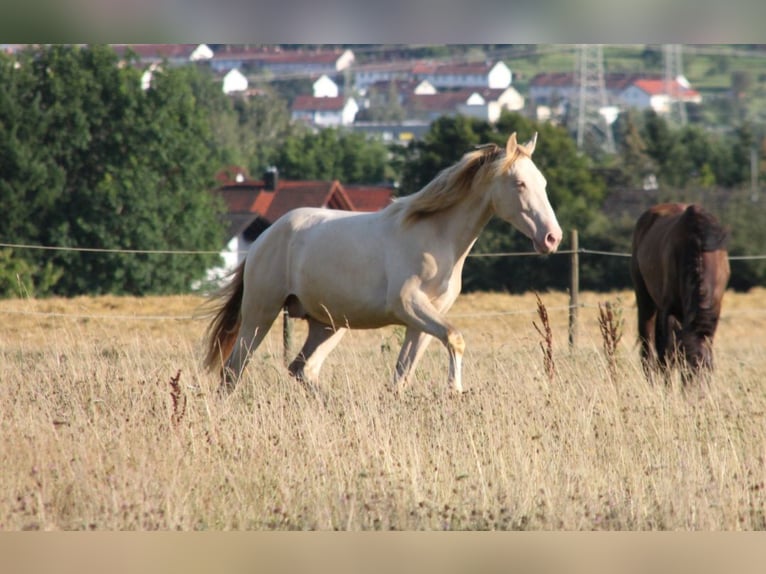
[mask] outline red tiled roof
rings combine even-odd
[[[279,180],[275,191],[266,190],[264,181],[245,178],[242,182],[227,180],[227,175],[245,172],[235,166],[230,166],[217,175],[217,179],[224,184],[216,190],[227,206],[230,233],[234,236],[250,224],[257,217],[271,224],[290,210],[300,207],[324,207],[352,211],[377,211],[390,203],[393,196],[392,189],[383,187],[359,185],[350,185],[348,190],[337,181],[301,181]]]
[[[280,181],[278,188],[274,195],[274,199],[271,203],[268,210],[264,215],[268,221],[273,222],[292,209],[299,207],[327,207],[336,199],[337,208],[351,210],[352,206],[345,193],[339,186],[337,181],[330,182],[322,181]],[[334,198],[334,194],[342,194],[340,198]]]
[[[604,77],[605,87],[615,92],[619,92],[633,84],[637,84],[640,82],[647,82],[653,86],[657,81],[664,86],[665,80],[654,75],[641,74],[624,72],[605,73]],[[570,72],[560,72],[556,73],[545,73],[537,74],[530,82],[530,86],[536,87],[567,88],[571,88],[576,85],[577,79],[574,73]],[[664,87],[661,89],[664,93]]]
[[[437,65],[433,73],[440,75],[483,75],[488,74],[491,69],[492,65],[483,62],[481,63],[469,63],[447,64]]]
[[[273,192],[264,191],[262,182],[255,182],[251,181],[231,184],[221,187],[218,191],[226,204],[230,213],[259,213],[264,214],[274,196]]]
[[[414,93],[414,90],[421,84],[422,80],[420,80],[409,78],[398,78],[390,80],[379,80],[370,84],[369,88],[382,92],[386,92],[392,89],[392,85],[395,91],[402,93]]]
[[[345,104],[345,97],[341,96],[335,97],[317,97],[306,95],[299,95],[294,99],[292,107],[293,111],[337,111],[342,110]]]
[[[574,73],[570,72],[559,72],[555,73],[541,73],[534,76],[530,82],[530,86],[541,87],[549,86],[550,87],[560,87],[564,86],[567,87],[574,84]]]
[[[214,60],[245,60],[273,64],[305,63],[312,64],[334,64],[345,52],[338,50],[307,51],[299,50],[291,50],[285,51],[277,47],[236,47],[215,52]]]
[[[644,78],[633,81],[633,85],[650,95],[656,95],[667,94],[669,86],[670,95],[675,97],[684,96],[692,96],[698,93],[694,90],[681,85],[678,81],[673,80],[668,87],[663,79],[650,79]]]
[[[481,95],[486,101],[494,101],[500,98],[510,88],[486,88],[481,87],[477,88],[472,88],[469,93],[477,93]]]
[[[374,212],[384,208],[392,202],[393,198],[393,189],[386,187],[355,185],[347,185],[343,187],[357,211]]]

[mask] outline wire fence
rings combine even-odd
[[[17,309],[0,309],[0,314],[22,316],[56,317],[73,319],[161,321],[197,321],[206,318],[200,315],[148,315],[132,314],[128,315],[106,314],[69,313]],[[185,255],[216,255],[222,252],[209,250],[140,249],[101,248],[83,247],[51,246],[4,242],[0,242],[0,248],[95,253]],[[578,255],[590,255],[629,258],[631,253],[579,248],[558,251],[552,256],[570,255],[576,263]],[[525,314],[537,314],[537,309],[520,310],[509,310],[486,311],[471,313],[450,313],[451,317],[467,318],[474,317],[495,317]],[[472,253],[468,256],[474,258],[539,256],[535,251],[507,252]],[[549,307],[550,312],[565,310],[572,314],[579,308],[594,308],[598,306],[575,302],[568,305]],[[752,255],[730,255],[729,259],[733,261],[761,260],[766,259],[766,254],[754,254]],[[766,312],[766,309],[740,309],[739,312]],[[239,251],[230,253],[244,254],[247,252]]]
[[[49,246],[0,242],[0,248],[58,251],[102,253],[143,254],[188,255],[214,255],[221,254],[221,251],[207,250],[137,249],[103,248],[56,246]],[[631,253],[623,252],[617,252],[580,248],[576,250],[559,250],[552,256],[561,255],[570,255],[574,253],[596,255],[622,257],[630,257]],[[535,256],[540,255],[533,251],[524,251],[522,252],[504,252],[472,253],[468,256],[474,258],[499,257]],[[759,260],[766,259],[766,254],[757,254],[753,255],[730,255],[728,260]],[[231,254],[246,254],[246,251],[232,251]]]

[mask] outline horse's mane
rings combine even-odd
[[[711,335],[716,329],[718,317],[712,306],[702,305],[709,300],[710,295],[707,291],[709,286],[703,281],[704,273],[703,253],[713,251],[725,249],[728,241],[728,230],[719,223],[714,216],[699,206],[692,204],[687,207],[680,219],[680,223],[685,229],[687,240],[687,248],[684,252],[684,259],[681,263],[687,288],[686,292],[691,299],[689,307],[689,314],[690,324],[698,334]]]
[[[476,182],[480,182],[487,177],[493,177],[500,171],[509,169],[520,155],[530,156],[522,146],[518,146],[512,157],[508,158],[505,149],[495,144],[484,144],[465,154],[459,162],[443,170],[430,182],[419,191],[413,194],[396,200],[403,210],[403,220],[407,225],[447,209],[455,205],[470,193]]]

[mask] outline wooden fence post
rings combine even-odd
[[[572,252],[571,257],[570,292],[569,309],[569,342],[570,350],[575,348],[577,344],[578,329],[577,320],[579,301],[579,254],[578,233],[576,229],[571,232],[571,248]]]

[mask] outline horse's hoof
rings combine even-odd
[[[222,382],[219,386],[217,390],[217,394],[219,398],[226,398],[232,394],[235,388],[235,383],[231,382]]]

